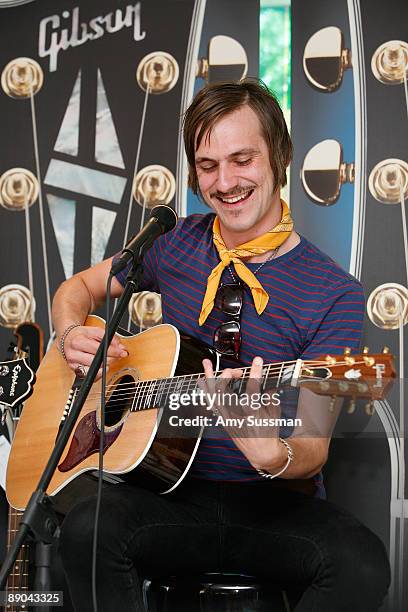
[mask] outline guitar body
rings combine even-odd
[[[177,374],[188,374],[203,370],[201,360],[205,357],[214,359],[214,351],[198,341],[182,335],[172,325],[160,325],[131,337],[121,336],[121,341],[129,353],[128,357],[115,361],[108,370],[107,383],[107,404],[105,436],[104,471],[114,475],[127,474],[137,467],[143,481],[158,492],[165,493],[177,486],[186,473],[198,446],[201,430],[197,432],[197,438],[164,438],[160,431],[160,409],[151,406],[148,410],[130,411],[133,393],[121,394],[127,398],[121,401],[120,389],[124,387],[131,391],[137,381],[167,378]],[[35,392],[26,403],[16,431],[7,471],[7,495],[11,506],[20,509],[25,508],[51,453],[63,422],[64,408],[72,402],[70,395],[78,386],[78,382],[54,343],[43,359],[37,373]],[[86,474],[85,482],[89,482],[89,473],[98,469],[100,396],[101,379],[94,383],[48,489],[47,494],[55,495],[77,477]],[[85,325],[104,327],[104,321],[94,316],[89,316]]]
[[[119,335],[129,355],[114,362],[108,369],[105,415],[104,460],[105,479],[115,482],[130,478],[159,493],[169,493],[183,480],[193,460],[202,435],[201,419],[197,420],[198,425],[174,427],[168,418],[161,418],[173,395],[190,395],[197,387],[204,358],[211,359],[214,370],[219,370],[217,355],[213,348],[180,332],[171,325],[165,324],[151,328],[135,336]],[[82,383],[68,366],[54,343],[41,362],[33,395],[26,402],[14,438],[7,471],[7,495],[11,506],[23,510],[37,485]],[[383,397],[395,376],[392,355],[387,352],[379,355],[352,355],[348,352],[339,357],[325,356],[309,361],[300,360],[264,365],[264,390],[268,389],[266,383],[270,382],[274,389],[282,383],[306,386],[317,394],[348,397],[353,402],[360,397],[377,400]],[[82,496],[88,495],[96,490],[96,481],[92,473],[98,469],[98,454],[100,442],[100,411],[101,379],[93,384],[47,491],[48,495],[57,496],[57,510],[64,512]],[[192,416],[191,406],[184,406],[180,396],[177,421]],[[84,324],[103,328],[105,324],[102,319],[91,315]],[[18,383],[7,368],[11,392]],[[243,379],[251,372],[248,366],[243,371]]]

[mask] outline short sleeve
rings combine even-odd
[[[143,273],[140,287],[140,291],[152,291],[160,293],[157,273],[159,265],[159,247],[157,240],[150,249],[146,253],[143,259]],[[130,263],[126,268],[117,274],[116,273],[116,278],[123,287],[126,283],[126,279],[130,269]],[[113,257],[113,262],[117,261],[122,253],[118,253]]]
[[[320,304],[313,317],[301,355],[302,359],[315,358],[325,354],[337,355],[343,352],[344,348],[358,349],[360,345],[365,309],[365,302],[363,288],[359,282],[352,278],[347,282],[336,285],[332,285],[323,292]]]

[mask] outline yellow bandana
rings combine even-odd
[[[258,238],[228,250],[221,236],[220,227],[218,217],[215,217],[213,228],[213,240],[219,254],[221,261],[212,271],[208,278],[206,290],[199,319],[199,326],[203,325],[213,308],[215,298],[223,271],[232,262],[238,275],[247,285],[251,291],[257,313],[262,314],[269,300],[269,296],[258,280],[241,259],[247,257],[258,255],[277,248],[284,243],[291,233],[293,228],[293,222],[288,205],[285,201],[281,199],[282,209],[282,216],[280,222],[272,229]]]

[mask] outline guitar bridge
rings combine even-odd
[[[76,379],[73,386],[70,389],[66,403],[65,403],[59,426],[56,437],[56,441],[57,441],[63,426],[70,413],[73,403],[78,391],[80,385],[77,384],[77,379]]]

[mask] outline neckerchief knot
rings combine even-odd
[[[218,217],[215,217],[213,227],[213,241],[216,247],[221,261],[210,273],[199,319],[199,326],[203,325],[214,307],[215,298],[224,269],[232,263],[239,278],[250,288],[256,310],[259,315],[263,312],[269,300],[269,296],[256,277],[241,259],[256,255],[260,255],[280,247],[290,235],[293,229],[293,222],[288,205],[285,201],[281,199],[282,213],[280,222],[272,229],[251,241],[247,242],[232,249],[228,249],[222,239]]]

